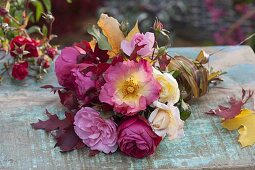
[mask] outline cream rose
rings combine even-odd
[[[150,123],[153,129],[156,134],[163,137],[167,134],[170,140],[177,139],[175,138],[180,138],[184,136],[184,131],[183,129],[184,123],[180,118],[180,114],[179,109],[171,104],[166,105],[157,101],[156,100],[153,104],[156,108],[151,114],[148,120]]]
[[[159,100],[160,102],[165,103],[167,102],[168,103],[174,104],[178,102],[180,97],[180,91],[178,87],[178,84],[175,78],[169,73],[162,73],[159,71],[155,69],[153,69],[153,75],[156,80],[160,83],[162,87]]]

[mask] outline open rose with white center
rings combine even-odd
[[[180,118],[180,114],[179,109],[171,104],[166,105],[157,101],[156,100],[153,104],[156,108],[151,114],[148,120],[150,123],[153,129],[156,134],[163,137],[167,134],[170,140],[177,139],[175,138],[180,138],[184,136],[184,131],[183,129],[184,123]]]
[[[162,87],[160,95],[159,101],[163,103],[169,103],[174,104],[178,102],[180,97],[180,91],[178,87],[178,84],[175,78],[169,73],[162,73],[159,71],[155,69],[153,69],[153,75],[155,79],[159,82]]]

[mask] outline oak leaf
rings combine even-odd
[[[222,122],[222,126],[227,129],[229,130],[233,130],[238,129],[239,137],[238,141],[239,141],[243,148],[244,147],[249,146],[254,144],[255,142],[255,135],[254,131],[255,127],[255,112],[251,110],[245,109],[243,109],[240,114],[235,117],[236,118],[226,120]]]
[[[72,125],[74,120],[73,119],[73,113],[66,112],[65,115],[66,116],[65,119],[61,120],[60,120],[56,114],[52,115],[47,109],[45,114],[48,116],[49,119],[45,121],[43,121],[39,119],[39,122],[35,123],[32,123],[31,126],[35,129],[42,129],[48,132],[59,129],[63,129]]]
[[[32,123],[31,126],[35,129],[41,129],[46,131],[47,132],[55,131],[55,135],[54,133],[53,135],[56,141],[55,147],[59,147],[61,151],[61,152],[65,152],[77,149],[83,148],[85,145],[82,141],[77,135],[74,130],[74,124],[73,126],[74,118],[74,114],[70,112],[66,112],[65,114],[65,118],[61,120],[57,115],[54,115],[50,113],[46,110],[46,114],[49,118],[48,120],[44,121],[38,120],[40,121],[36,123]]]

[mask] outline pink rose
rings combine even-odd
[[[126,116],[130,116],[135,114],[140,111],[146,109],[148,105],[152,104],[153,102],[159,98],[161,89],[161,85],[154,79],[152,71],[152,66],[148,61],[144,60],[140,60],[138,63],[134,61],[128,61],[120,62],[114,65],[109,67],[104,74],[104,79],[106,83],[102,87],[99,96],[99,100],[110,105],[114,107],[114,111],[122,114]]]
[[[120,150],[126,154],[126,155],[131,156],[137,158],[142,158],[150,155],[153,154],[156,148],[162,139],[161,137],[154,133],[152,129],[145,118],[137,115],[135,116],[129,117],[122,122],[118,128],[118,143]]]
[[[121,48],[123,51],[123,52],[129,56],[131,55],[134,50],[136,46],[143,47],[137,51],[137,54],[143,57],[145,57],[151,55],[152,55],[153,51],[154,41],[155,43],[155,38],[154,34],[150,32],[146,32],[145,34],[141,33],[136,33],[130,42],[126,40],[123,40],[121,43]]]
[[[74,87],[78,98],[84,102],[86,104],[89,100],[89,95],[86,93],[90,90],[96,86],[96,84],[95,80],[92,80],[92,74],[94,74],[90,71],[86,73],[81,72],[79,69],[80,68],[75,68],[73,69],[72,70],[72,75],[74,78]],[[91,65],[87,64],[87,67]]]
[[[74,118],[74,128],[76,133],[83,141],[87,146],[91,148],[91,150],[96,150],[101,151],[105,153],[112,153],[116,151],[118,147],[117,142],[117,132],[116,125],[113,120],[109,119],[106,120],[100,117],[99,112],[93,109],[88,107],[83,108],[77,112]]]
[[[78,50],[76,48],[72,47],[65,47],[61,52],[61,53],[56,60],[55,65],[55,70],[58,81],[60,85],[69,88],[73,89],[73,81],[72,74],[71,70],[76,67],[77,67],[77,58],[78,58],[80,54]]]

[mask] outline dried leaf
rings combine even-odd
[[[208,81],[210,82],[214,80],[215,79],[219,79],[219,75],[220,77],[221,75],[226,73],[227,72],[218,71],[214,71],[216,72],[211,72],[208,77]]]
[[[231,97],[229,101],[230,107],[219,105],[217,109],[212,109],[209,111],[205,113],[209,114],[213,114],[217,115],[221,117],[225,120],[231,119],[238,115],[240,113],[243,106],[252,96],[254,91],[248,90],[248,95],[245,94],[247,94],[245,90],[243,88],[242,91],[242,98],[243,99],[239,100],[233,97]]]
[[[54,136],[54,137],[57,142],[55,145],[55,147],[59,147],[61,150],[61,152],[65,152],[77,149],[81,149],[81,148],[85,147],[85,145],[82,141],[77,135],[74,130],[74,128],[73,126],[69,126],[68,128],[57,130],[55,135]]]
[[[240,134],[238,140],[242,146],[243,147],[249,146],[254,144],[255,142],[255,135],[254,131],[255,127],[255,112],[251,110],[245,109],[243,109],[240,114],[235,117],[235,118],[227,120],[223,122],[222,121],[222,126],[227,129],[229,130],[233,130],[238,129],[239,134]]]
[[[47,89],[51,89],[51,93],[52,91],[54,94],[58,91],[65,88],[61,87],[55,87],[51,85],[43,85],[45,86],[41,86],[40,88]]]
[[[112,48],[112,50],[108,52],[108,55],[111,57],[113,57],[120,53],[120,46],[121,42],[124,38],[124,36],[122,32],[119,27],[120,25],[118,21],[115,18],[111,17],[110,17],[106,14],[101,14],[100,18],[97,24],[102,30],[103,34],[107,37],[108,41]]]
[[[132,29],[128,34],[126,38],[124,38],[128,41],[131,41],[133,37],[136,33],[140,33],[138,26],[138,20],[137,20],[135,25]]]
[[[79,105],[79,104],[77,100],[77,98],[74,91],[68,90],[59,90],[58,92],[61,104],[70,110],[75,109],[77,109]]]
[[[190,91],[189,89],[186,89],[187,93],[190,95],[185,98],[191,97],[198,98],[200,95],[199,87],[196,81],[196,72],[198,68],[196,66],[193,62],[186,58],[182,56],[174,56],[176,57],[172,58],[167,68],[168,71],[178,71],[181,73],[181,77],[187,82],[180,84],[185,84],[190,87]]]
[[[44,121],[43,121],[39,119],[39,122],[35,123],[32,123],[31,126],[35,129],[42,129],[48,132],[58,129],[63,129],[67,127],[68,127],[73,124],[73,113],[66,112],[65,115],[66,116],[65,119],[61,120],[59,119],[57,115],[53,115],[46,110],[46,114],[49,118],[48,120]]]
[[[209,54],[208,54],[203,50],[202,49],[195,60],[200,63],[202,64],[206,64],[208,62],[209,58]]]
[[[44,121],[38,120],[40,121],[36,123],[32,123],[31,126],[35,129],[41,129],[46,131],[47,132],[53,131],[56,130],[54,137],[57,142],[54,147],[59,146],[62,152],[70,151],[75,149],[79,149],[85,146],[85,145],[82,141],[76,134],[74,130],[74,124],[73,126],[74,118],[74,114],[70,112],[66,112],[65,114],[65,118],[61,120],[59,118],[57,115],[53,115],[46,110],[46,114],[49,118],[48,120]]]

